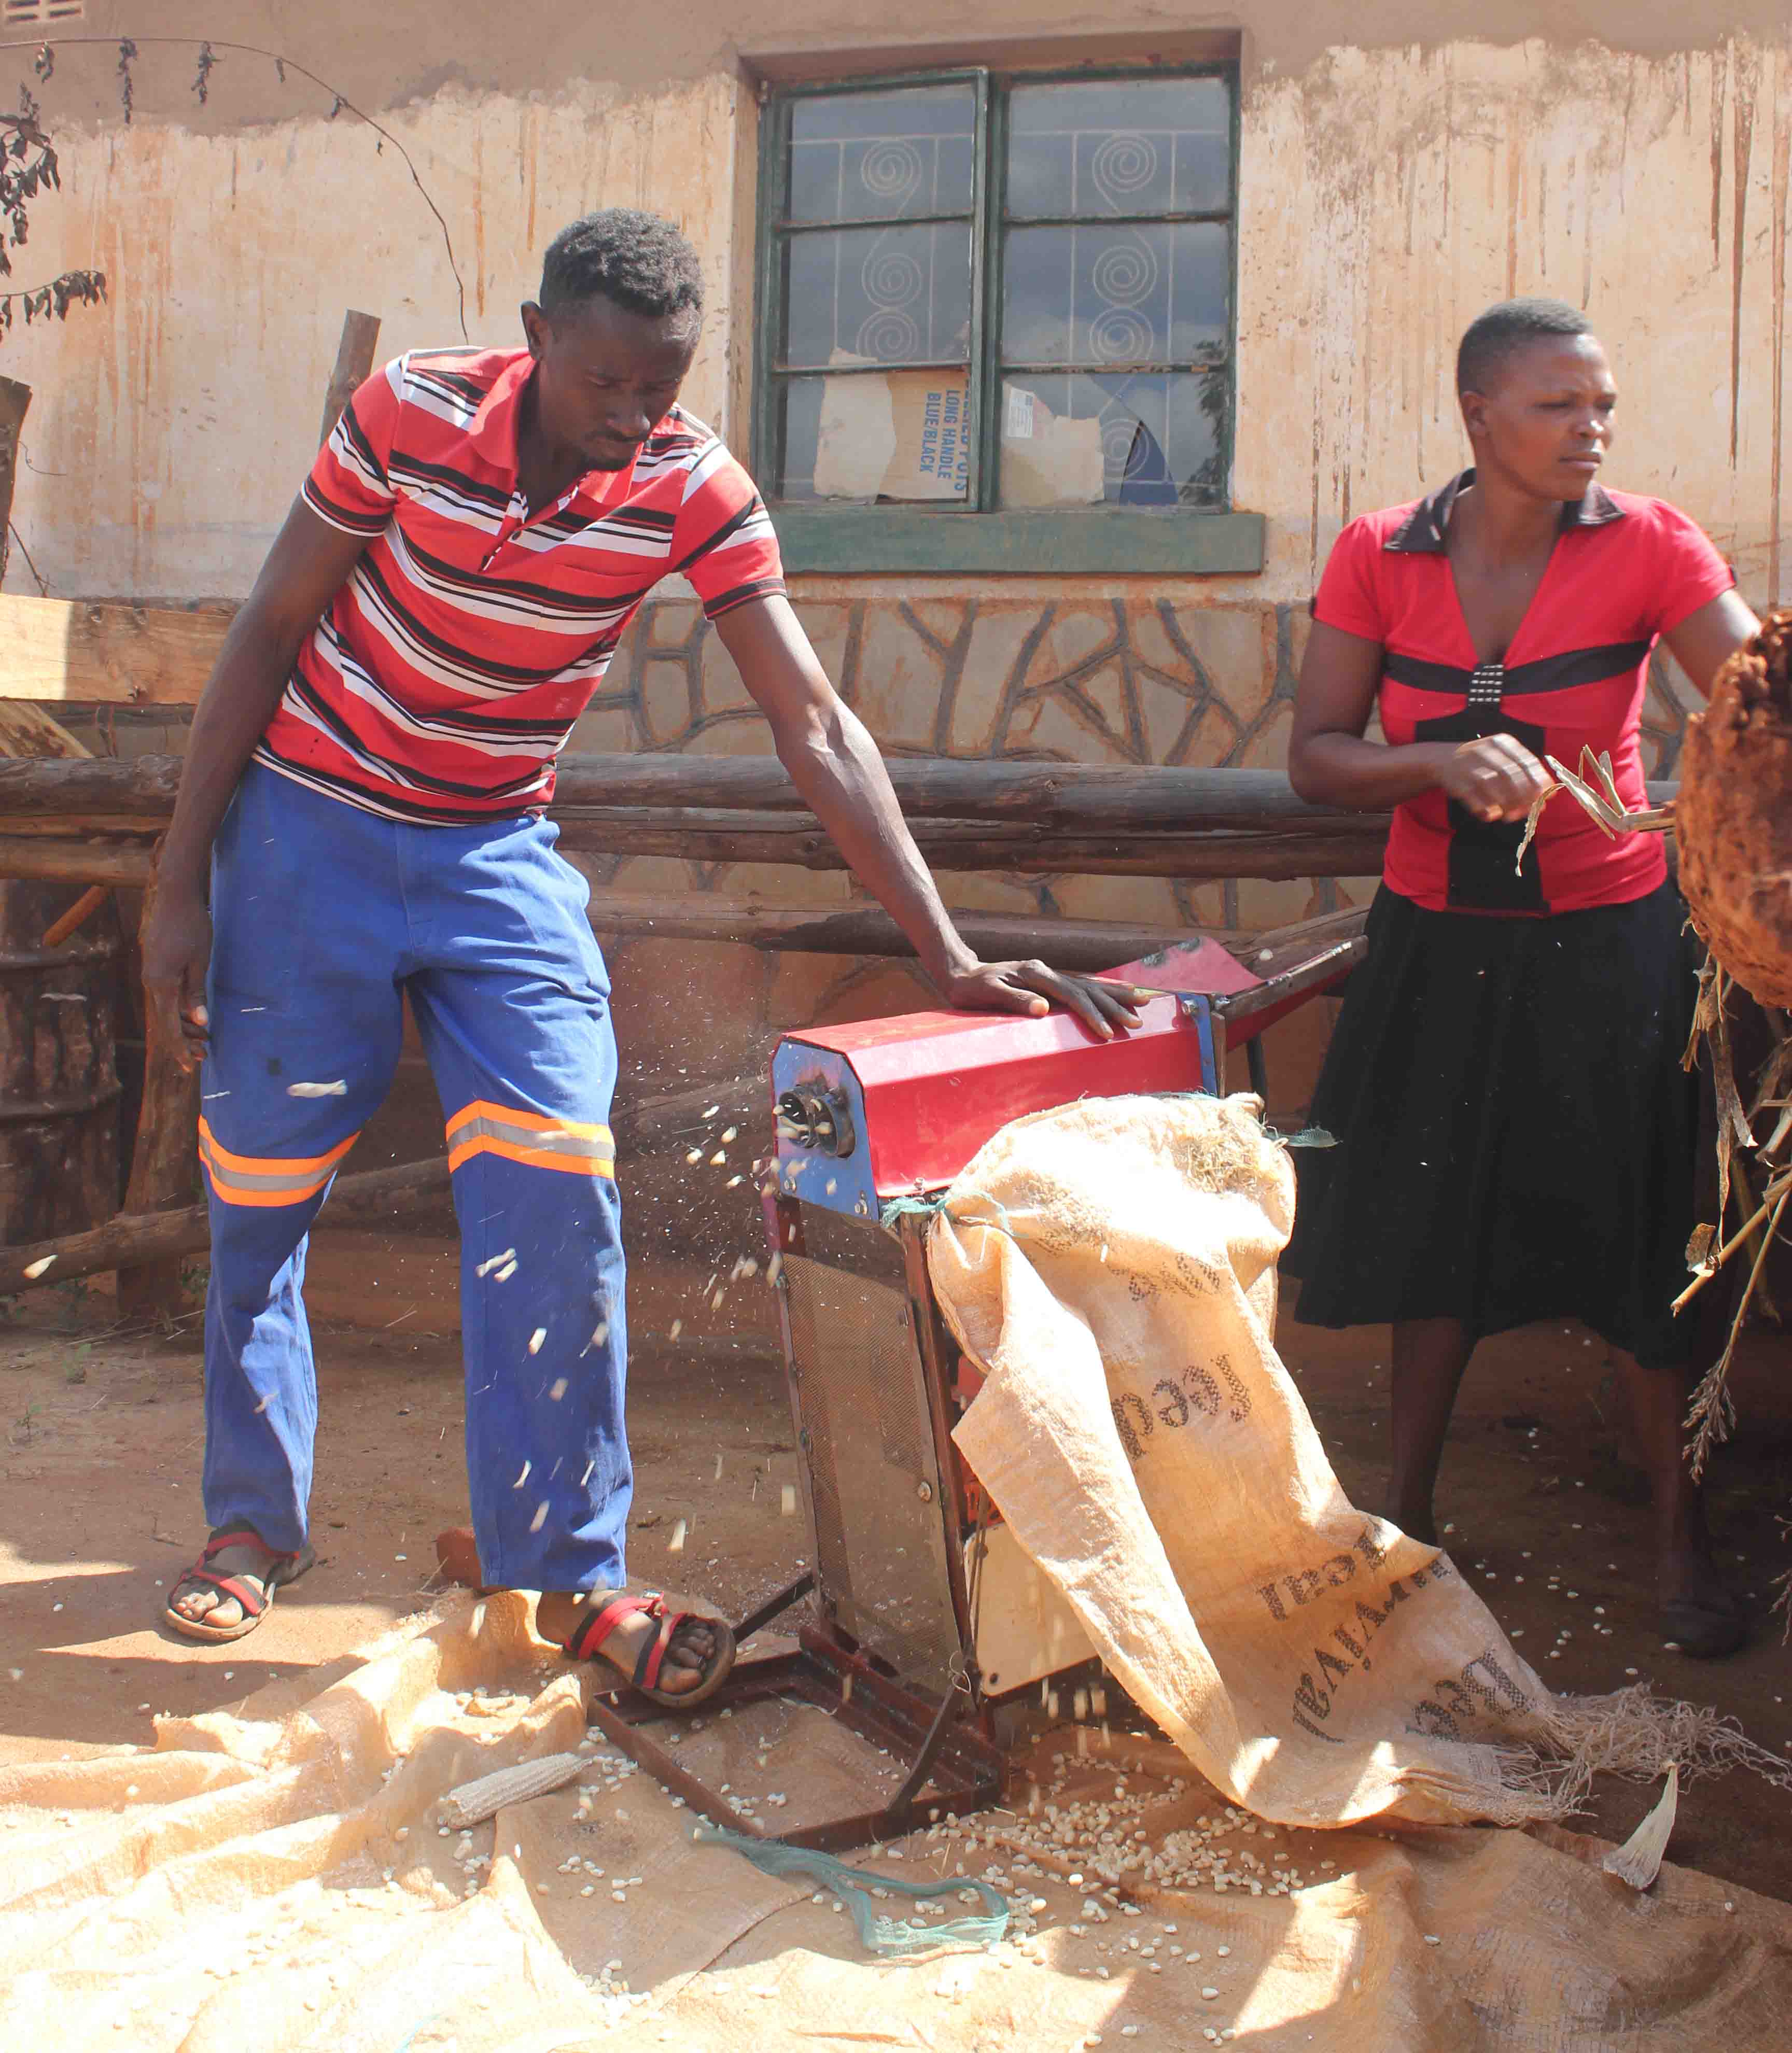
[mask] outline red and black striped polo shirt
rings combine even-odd
[[[1654,642],[1735,583],[1730,570],[1694,520],[1663,501],[1592,486],[1582,500],[1565,505],[1560,532],[1542,579],[1503,661],[1478,666],[1444,545],[1456,497],[1474,480],[1471,469],[1425,499],[1357,519],[1338,538],[1313,604],[1317,620],[1381,646],[1385,660],[1377,707],[1388,744],[1461,740],[1499,731],[1576,769],[1584,746],[1611,756],[1616,783],[1630,809],[1647,804],[1639,723]],[[1548,807],[1520,873],[1515,865],[1521,823],[1484,823],[1439,791],[1401,804],[1394,811],[1383,874],[1386,887],[1427,909],[1535,915],[1631,901],[1659,887],[1667,874],[1660,837],[1641,834],[1609,839],[1579,807],[1563,798]]]
[[[405,822],[456,823],[539,809],[552,795],[556,757],[599,684],[631,617],[657,581],[672,571],[687,576],[711,617],[784,589],[776,537],[750,479],[711,430],[676,406],[659,422],[626,471],[589,473],[532,519],[517,483],[517,417],[533,361],[526,350],[410,352],[361,386],[318,457],[304,492],[308,506],[331,525],[367,539],[367,547],[299,656],[255,760],[309,787]]]

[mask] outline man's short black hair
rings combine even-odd
[[[1468,327],[1459,344],[1456,367],[1457,392],[1487,392],[1516,350],[1537,340],[1591,334],[1591,324],[1586,314],[1564,301],[1526,296],[1499,303],[1486,309]]]
[[[577,219],[556,235],[545,253],[538,304],[550,317],[598,296],[644,316],[661,316],[686,311],[701,316],[704,297],[700,258],[692,244],[673,223],[646,211],[611,207]]]

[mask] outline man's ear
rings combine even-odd
[[[1488,400],[1487,395],[1472,391],[1459,394],[1459,402],[1465,428],[1471,438],[1486,433],[1486,418]]]
[[[524,302],[520,311],[527,345],[532,357],[539,360],[543,353],[548,326],[548,318],[536,302]]]

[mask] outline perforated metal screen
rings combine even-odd
[[[898,1243],[879,1228],[807,1205],[801,1207],[805,1253],[784,1258],[799,1420],[815,1522],[819,1590],[840,1625],[910,1682],[935,1692],[946,1689],[960,1640],[946,1564],[939,1472]]]

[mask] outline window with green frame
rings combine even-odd
[[[980,69],[777,90],[766,103],[762,132],[756,467],[792,568],[1260,568],[1261,519],[1230,512],[1228,496],[1233,397],[1236,72],[1228,65],[1177,73],[1004,76]]]

